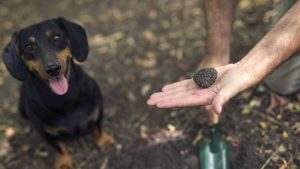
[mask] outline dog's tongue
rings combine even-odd
[[[67,80],[64,75],[61,75],[52,79],[50,79],[50,86],[53,91],[54,92],[58,95],[63,95],[67,92],[68,88],[68,84]]]

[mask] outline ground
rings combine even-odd
[[[204,17],[201,0],[158,0],[144,1],[132,0],[124,1],[96,0],[63,0],[43,1],[33,0],[29,2],[22,0],[2,0],[0,4],[0,33],[1,37],[0,46],[2,50],[14,31],[42,20],[61,16],[78,23],[82,24],[88,33],[90,48],[89,59],[82,65],[87,72],[96,79],[103,92],[105,100],[105,118],[103,128],[116,139],[117,144],[106,151],[99,151],[88,136],[77,141],[68,143],[71,152],[77,169],[193,169],[198,167],[198,147],[197,140],[207,138],[209,129],[206,120],[206,116],[201,108],[192,108],[161,110],[147,106],[146,101],[150,94],[159,90],[164,84],[191,77],[204,55],[205,35]],[[272,109],[268,108],[270,97],[268,89],[262,84],[258,85],[240,94],[229,101],[226,105],[221,118],[223,138],[228,140],[231,144],[231,162],[234,168],[251,169],[255,168],[278,169],[293,169],[300,168],[300,106],[298,94],[286,97],[288,104]],[[54,150],[46,144],[25,120],[21,118],[17,109],[19,82],[10,76],[0,60],[0,169],[53,169]],[[274,9],[278,6],[279,0],[242,0],[239,5],[236,21],[234,25],[234,34],[232,46],[232,62],[236,61],[248,51],[269,29],[271,18],[275,13]]]

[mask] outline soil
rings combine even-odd
[[[164,84],[191,77],[204,56],[205,34],[204,17],[201,0],[156,0],[146,1],[132,0],[124,1],[98,0],[59,0],[47,1],[1,0],[0,7],[0,46],[2,50],[14,31],[43,20],[60,16],[82,24],[88,33],[90,48],[89,59],[82,65],[88,74],[95,78],[103,92],[105,103],[105,117],[103,128],[116,139],[117,144],[106,151],[98,150],[89,136],[68,144],[77,169],[194,169],[198,167],[198,140],[208,138],[209,127],[206,122],[206,115],[202,108],[162,109],[147,106],[146,101],[150,94],[160,90]],[[231,162],[234,169],[252,169],[256,168],[275,169],[293,169],[300,168],[300,97],[296,94],[284,98],[288,101],[283,106],[270,107],[270,92],[262,83],[236,96],[227,103],[221,118],[222,137],[231,143]],[[0,63],[0,169],[53,169],[55,151],[47,145],[25,120],[21,118],[17,109],[20,83],[9,75],[1,60]],[[278,5],[278,0],[242,0],[239,5],[235,24],[232,46],[232,63],[240,59],[268,30],[274,10]]]

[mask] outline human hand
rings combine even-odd
[[[249,72],[244,69],[239,63],[235,64],[230,64],[220,67],[214,68],[218,71],[218,76],[214,84],[208,88],[203,89],[198,87],[193,80],[194,79],[189,79],[177,82],[167,85],[162,88],[162,92],[155,93],[151,95],[147,102],[149,106],[150,105],[155,105],[159,108],[173,108],[177,107],[200,106],[207,106],[211,105],[212,111],[221,114],[223,105],[231,98],[241,91],[249,87],[253,83],[249,83],[256,77],[250,76]]]

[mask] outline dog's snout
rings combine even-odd
[[[46,70],[47,74],[49,74],[51,76],[56,76],[60,73],[61,69],[61,66],[58,64],[51,64],[46,66]]]

